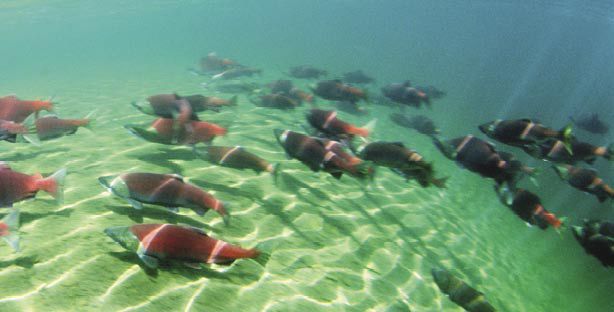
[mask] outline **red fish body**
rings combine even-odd
[[[336,118],[338,112],[334,111],[329,111],[317,109],[312,109],[307,116],[308,122],[315,128],[323,132],[334,136],[343,135],[358,135],[363,137],[367,137],[369,133],[369,130],[365,128],[360,128]]]
[[[197,150],[197,154],[204,156],[209,161],[219,165],[239,169],[251,169],[259,173],[264,171],[272,173],[274,172],[274,166],[265,160],[247,151],[243,148],[239,146],[232,147],[216,146],[205,146],[202,152]]]
[[[202,121],[191,121],[179,134],[177,138],[177,143],[184,144],[209,143],[217,136],[226,135],[226,129],[218,125]],[[159,118],[153,122],[152,126],[157,132],[161,139],[171,142],[175,136],[174,125],[175,121],[171,119]]]
[[[38,112],[42,110],[51,111],[53,107],[52,103],[49,101],[37,101],[39,100],[32,101],[20,100],[14,96],[8,96],[0,98],[0,120],[12,121],[18,123],[22,123],[30,114]]]
[[[90,119],[61,119],[55,116],[47,116],[39,118],[35,121],[36,132],[40,140],[44,140],[49,139],[60,137],[67,134],[72,134],[76,132],[79,127],[85,127],[90,123]]]
[[[103,177],[99,178],[100,183],[115,194],[129,201],[136,209],[142,209],[141,203],[145,203],[159,205],[171,208],[180,207],[187,207],[192,209],[200,215],[203,215],[206,211],[210,209],[214,210],[224,217],[226,223],[228,216],[223,203],[210,194],[191,184],[185,183],[182,177],[176,175],[148,173],[127,173],[114,177]]]
[[[240,258],[257,258],[261,253],[255,249],[245,249],[210,237],[200,230],[195,228],[169,224],[137,224],[129,227],[114,227],[105,229],[105,233],[126,248],[130,250],[136,251],[145,264],[152,268],[156,268],[159,260],[181,261],[192,266],[204,263],[229,264]]]
[[[15,203],[24,200],[35,197],[36,193],[41,190],[47,192],[57,199],[61,201],[63,182],[66,172],[63,168],[51,176],[44,179],[40,174],[30,175],[14,171],[4,164],[0,167],[0,207],[10,207]]]

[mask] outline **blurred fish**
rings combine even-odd
[[[197,110],[191,106],[191,102],[176,94],[157,94],[159,95],[154,95],[147,98],[147,103],[133,102],[131,104],[140,111],[149,115],[165,118],[177,118],[183,121],[184,124],[188,120],[200,120],[196,114]]]
[[[398,125],[408,128],[414,129],[420,133],[431,136],[439,134],[440,130],[436,127],[433,121],[429,118],[423,115],[417,115],[410,118],[403,114],[398,113],[394,113],[389,116],[391,120]]]
[[[195,153],[204,159],[215,164],[226,167],[238,169],[251,169],[258,173],[267,172],[274,174],[277,172],[277,166],[272,165],[267,161],[249,152],[242,147],[238,146],[231,147],[219,146],[207,146],[194,149]]]
[[[18,232],[19,224],[19,211],[17,208],[13,208],[0,222],[0,237],[12,248],[17,252],[20,250],[19,243],[19,236]]]
[[[410,81],[403,81],[405,82],[388,84],[381,89],[382,94],[389,99],[397,103],[406,105],[418,108],[420,108],[423,102],[430,107],[431,103],[429,98],[425,92],[421,91],[416,88],[412,87]]]
[[[341,80],[342,80],[347,83],[364,84],[373,83],[375,80],[367,75],[361,70],[355,70],[357,71],[353,71],[344,73]]]
[[[212,52],[205,57],[201,58],[200,63],[200,68],[202,73],[213,72],[218,72],[230,69],[241,65],[236,62],[227,58],[222,58],[218,57],[216,53]]]
[[[312,91],[315,94],[327,100],[336,101],[347,101],[355,103],[361,100],[367,100],[368,98],[366,91],[362,89],[344,83],[340,80],[326,80],[324,81],[320,81]]]
[[[366,163],[354,164],[337,154],[331,149],[327,149],[326,141],[321,140],[299,133],[288,130],[275,129],[274,133],[279,143],[284,149],[289,157],[297,159],[309,167],[312,171],[317,172],[321,170],[327,172],[337,179],[340,179],[344,172],[358,178],[363,178],[371,176],[372,170]]]
[[[416,89],[426,94],[426,96],[430,99],[438,99],[443,98],[446,94],[447,93],[433,86],[428,86],[424,87],[420,86],[416,86]]]
[[[493,312],[497,310],[485,299],[484,294],[480,292],[468,285],[463,281],[454,276],[446,270],[442,268],[433,268],[431,272],[436,284],[443,293],[449,296],[450,300],[457,304],[469,312]]]
[[[614,267],[614,223],[606,221],[586,220],[585,218],[583,226],[572,226],[572,232],[577,241],[580,243],[587,253],[594,256],[606,267]]]
[[[256,83],[252,82],[238,81],[227,81],[222,83],[202,83],[201,86],[207,89],[212,89],[218,92],[227,93],[234,93],[232,94],[241,93],[246,93],[248,94],[260,92],[261,86]]]
[[[143,203],[163,206],[175,211],[177,207],[186,207],[191,209],[201,216],[210,209],[214,210],[222,216],[226,224],[228,222],[229,216],[225,209],[225,205],[210,194],[189,183],[184,182],[183,177],[173,174],[139,173],[126,173],[116,176],[110,176],[100,177],[98,180],[108,191],[129,202],[133,208],[141,210]]]
[[[219,111],[220,108],[225,107],[232,106],[236,106],[238,97],[235,95],[229,99],[225,99],[217,97],[209,97],[198,94],[194,95],[184,96],[181,97],[189,102],[191,107],[194,112],[199,112],[207,110]]]
[[[364,127],[361,128],[346,122],[337,118],[337,111],[332,111],[317,109],[311,109],[307,115],[306,118],[310,125],[322,133],[335,137],[346,137],[351,138],[356,135],[366,138],[375,126],[375,120],[372,121]]]
[[[299,102],[285,95],[276,93],[274,94],[268,94],[259,96],[256,98],[252,97],[251,96],[249,100],[255,105],[261,107],[273,108],[282,109],[293,109],[299,106],[300,104]]]
[[[358,153],[359,157],[367,161],[371,161],[377,165],[388,167],[405,178],[407,180],[414,179],[423,187],[427,187],[431,185],[441,188],[445,188],[445,182],[448,178],[435,178],[432,163],[426,162],[421,155],[416,152],[405,147],[403,143],[399,142],[384,142],[380,141],[370,143],[359,148]]]
[[[134,251],[147,267],[154,269],[158,267],[160,261],[178,261],[189,267],[199,268],[202,263],[229,264],[240,258],[256,258],[260,256],[260,252],[255,249],[245,249],[210,237],[200,229],[184,226],[169,224],[138,224],[130,226],[111,227],[104,230],[107,235],[127,250]]]
[[[63,187],[66,174],[66,169],[61,169],[56,172],[47,178],[43,178],[41,174],[29,175],[14,171],[5,163],[0,163],[0,207],[10,207],[15,203],[24,200],[34,198],[37,192],[41,190],[48,193],[55,198],[59,205],[63,199]]]
[[[601,202],[614,198],[614,190],[599,177],[597,171],[593,169],[587,169],[564,164],[565,165],[553,165],[553,168],[560,178],[568,182],[573,187],[587,193],[594,195]]]
[[[255,73],[261,75],[263,70],[254,68],[246,67],[236,67],[234,68],[228,69],[218,74],[212,76],[212,79],[222,79],[226,80],[241,77],[247,76],[252,77]]]
[[[583,161],[591,165],[595,161],[597,157],[601,157],[611,161],[614,160],[614,145],[610,144],[609,146],[595,146],[589,143],[583,142],[576,139],[572,139],[570,145],[570,150],[566,149],[565,145],[562,141],[555,139],[550,139],[535,145],[530,145],[523,148],[529,155],[539,159],[560,163],[574,164],[579,161]]]
[[[209,144],[215,137],[225,135],[228,130],[216,124],[202,121],[192,121],[178,133],[173,129],[174,123],[173,119],[159,118],[152,123],[151,127],[146,128],[138,125],[126,125],[125,128],[138,137],[150,142],[169,145],[193,145],[199,143]]]
[[[356,103],[347,101],[336,101],[335,104],[335,109],[342,112],[358,116],[364,116],[369,114],[369,112],[366,108],[362,107],[359,107]]]
[[[491,138],[505,144],[518,147],[523,147],[540,143],[550,139],[557,139],[562,141],[567,149],[571,151],[570,145],[573,138],[571,124],[566,126],[560,130],[555,130],[547,127],[530,119],[516,119],[514,120],[497,120],[483,124],[478,127],[482,132]]]
[[[594,113],[589,116],[584,116],[577,119],[577,120],[572,117],[569,117],[570,119],[577,127],[592,133],[599,134],[606,134],[609,130],[609,126],[601,120],[599,118],[599,114]]]
[[[56,116],[50,115],[36,119],[35,123],[35,127],[37,135],[40,140],[47,140],[56,138],[76,133],[79,127],[90,127],[91,120],[87,118],[81,119],[61,119]]]
[[[37,113],[42,110],[49,111],[53,111],[53,105],[51,101],[43,101],[35,100],[33,101],[21,100],[14,96],[6,96],[1,98],[0,99],[0,120],[11,121],[18,123],[24,122],[28,116],[34,113]]]
[[[548,211],[543,207],[539,198],[536,194],[521,188],[512,191],[508,187],[495,186],[495,189],[502,203],[510,208],[515,214],[530,225],[537,225],[540,229],[545,230],[549,225],[557,229],[564,223],[561,220],[556,218],[556,216]]]
[[[294,86],[290,80],[278,80],[266,85],[271,89],[271,93],[276,94],[281,94],[291,98],[301,104],[302,101],[305,101],[309,103],[313,103],[313,95],[303,91]]]
[[[295,78],[304,79],[318,79],[322,76],[326,76],[328,75],[327,71],[318,69],[314,67],[307,65],[303,65],[299,66],[291,67],[288,74],[291,76]]]

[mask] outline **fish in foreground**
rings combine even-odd
[[[596,112],[588,116],[581,117],[577,119],[570,117],[570,119],[577,127],[592,133],[599,134],[605,134],[609,131],[609,127],[606,123],[599,119],[599,116]]]
[[[311,89],[313,93],[324,99],[334,101],[347,101],[355,104],[357,102],[361,100],[366,100],[367,102],[368,98],[366,90],[349,85],[344,83],[340,80],[327,80],[323,81],[320,81],[315,87]]]
[[[244,148],[240,146],[229,147],[223,146],[206,146],[201,148],[194,148],[194,152],[205,160],[221,166],[243,170],[244,169],[251,169],[258,173],[264,172],[268,172],[272,174],[276,174],[278,168],[267,161],[254,154],[249,152]]]
[[[335,138],[346,139],[351,139],[355,135],[363,137],[367,137],[374,127],[375,125],[375,120],[371,122],[364,127],[361,128],[337,118],[337,111],[332,111],[317,109],[311,109],[307,115],[306,118],[310,125],[327,136],[331,136]]]
[[[332,146],[328,141],[315,138],[296,132],[285,130],[275,129],[274,133],[280,145],[282,146],[289,157],[297,159],[309,167],[312,171],[317,172],[321,170],[330,173],[335,179],[340,179],[343,173],[347,173],[355,177],[360,178],[372,177],[373,172],[371,166],[365,162],[353,163],[346,158],[336,153]]]
[[[440,130],[437,128],[432,120],[426,116],[422,115],[417,115],[410,118],[403,114],[398,113],[394,113],[390,115],[390,119],[395,123],[400,126],[413,129],[423,134],[431,136],[439,134]]]
[[[468,285],[463,281],[456,277],[446,270],[442,268],[433,268],[431,271],[433,277],[438,287],[444,294],[448,295],[451,300],[469,312],[493,312],[497,310],[488,302],[484,296],[484,294]]]
[[[0,120],[12,121],[17,123],[21,123],[25,121],[27,117],[34,113],[38,114],[42,110],[50,111],[53,110],[53,105],[51,101],[44,101],[36,100],[32,101],[26,100],[19,100],[16,96],[10,96],[0,97]]]
[[[81,119],[61,119],[56,116],[50,115],[36,119],[35,123],[35,127],[37,135],[40,140],[47,140],[64,136],[76,133],[79,127],[90,127],[91,120],[87,118]]]
[[[423,102],[430,107],[431,103],[428,95],[424,92],[416,88],[412,87],[410,81],[403,81],[405,82],[388,84],[381,89],[382,94],[387,98],[397,103],[414,107],[420,108]]]
[[[604,266],[614,267],[614,223],[605,221],[585,220],[583,226],[573,226],[572,231],[573,235],[582,246],[588,254],[595,256]]]
[[[179,261],[192,268],[199,268],[201,264],[230,264],[237,259],[246,258],[256,259],[261,255],[260,251],[253,249],[245,249],[211,237],[198,228],[169,224],[137,224],[130,226],[120,226],[107,228],[103,231],[116,242],[129,251],[134,251],[147,267],[154,269],[158,267],[160,261]]]
[[[45,179],[41,174],[29,175],[12,170],[6,163],[0,163],[0,207],[10,207],[15,203],[27,199],[34,198],[38,191],[42,190],[48,193],[55,198],[59,205],[63,199],[63,187],[66,174],[66,169],[61,169]]]
[[[562,141],[567,149],[571,151],[570,145],[573,138],[571,123],[559,130],[552,129],[545,126],[530,119],[515,119],[513,120],[496,120],[477,126],[482,132],[491,138],[505,144],[518,147],[524,147],[540,143],[550,139],[557,139]]]
[[[536,194],[521,188],[512,191],[507,187],[495,186],[495,189],[502,203],[510,208],[519,217],[530,225],[535,225],[544,231],[550,225],[556,229],[560,228],[563,223],[563,221],[559,219],[552,213],[547,210],[542,206],[540,198]]]
[[[19,210],[14,207],[0,222],[0,237],[12,248],[17,252],[20,250],[19,243],[18,226],[19,228]]]
[[[214,210],[222,216],[225,223],[228,223],[229,216],[223,203],[210,194],[191,184],[184,182],[183,177],[173,174],[139,173],[126,173],[116,176],[105,176],[98,179],[102,186],[112,193],[129,202],[134,208],[139,210],[143,208],[143,203],[163,206],[175,211],[177,207],[185,207],[191,209],[201,216],[210,209]]]
[[[614,190],[599,177],[597,171],[593,169],[588,169],[565,164],[563,165],[553,165],[553,168],[562,180],[566,181],[573,187],[587,193],[594,195],[601,202],[614,198]]]
[[[539,159],[560,163],[574,164],[579,161],[583,161],[591,165],[595,161],[598,156],[610,161],[614,161],[614,144],[610,144],[609,146],[596,146],[586,142],[580,141],[574,138],[570,143],[569,150],[565,147],[565,143],[559,140],[551,139],[536,145],[527,146],[523,148],[527,154]]]
[[[423,157],[418,153],[407,148],[400,142],[383,142],[373,142],[361,147],[358,153],[360,157],[365,160],[371,161],[377,165],[388,167],[408,180],[413,179],[417,180],[422,187],[427,187],[432,184],[440,188],[445,188],[445,182],[448,178],[435,178],[433,168],[431,163],[424,161]]]

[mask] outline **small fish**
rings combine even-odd
[[[40,140],[47,140],[60,137],[67,135],[73,134],[77,131],[79,127],[90,127],[90,119],[85,118],[83,119],[61,119],[56,116],[50,115],[36,119],[35,123],[35,127],[37,135]]]
[[[485,299],[484,294],[468,285],[463,281],[456,277],[446,270],[442,268],[433,268],[431,272],[435,282],[440,290],[445,294],[449,296],[450,300],[457,304],[469,312],[493,312],[497,310]]]
[[[345,82],[349,83],[362,84],[366,84],[373,83],[375,80],[367,75],[361,70],[357,70],[355,71],[347,72],[343,74],[342,80]]]
[[[326,141],[321,140],[296,132],[285,130],[275,129],[274,132],[279,143],[284,149],[289,157],[297,159],[309,167],[312,171],[317,172],[321,170],[329,173],[337,179],[340,179],[343,173],[347,173],[358,178],[363,178],[372,176],[372,169],[365,163],[361,163],[357,165],[349,162],[347,160],[326,147]]]
[[[414,151],[407,148],[400,142],[384,142],[380,141],[370,143],[363,146],[358,151],[359,157],[365,160],[370,161],[378,165],[390,168],[397,173],[401,175],[406,179],[416,179],[422,187],[427,187],[432,184],[440,188],[445,188],[445,182],[448,178],[443,178],[439,179],[435,178],[432,163],[426,162],[421,155]]]
[[[552,213],[546,210],[543,206],[538,196],[531,192],[521,188],[515,189],[513,191],[506,187],[494,186],[502,202],[507,206],[524,221],[531,225],[537,225],[540,229],[545,230],[549,225],[557,229],[564,223]]]
[[[553,165],[553,168],[560,178],[568,182],[573,187],[587,193],[594,195],[601,202],[614,198],[614,190],[599,177],[597,171],[593,169],[587,169],[564,164],[562,165]]]
[[[429,118],[423,115],[417,115],[410,118],[403,114],[398,113],[393,113],[390,118],[393,122],[400,126],[413,129],[423,134],[431,136],[439,134],[440,130],[436,127],[433,121]]]
[[[595,161],[598,156],[610,161],[614,160],[614,145],[610,144],[609,146],[595,146],[589,143],[580,141],[576,139],[572,139],[570,143],[570,150],[566,149],[564,142],[556,139],[550,139],[535,145],[530,145],[523,148],[529,155],[539,159],[560,163],[574,164],[579,161],[583,161],[591,165]]]
[[[350,102],[355,103],[361,100],[368,101],[368,98],[366,90],[349,85],[344,83],[340,80],[326,80],[318,82],[315,88],[312,88],[312,92],[317,95],[324,99],[332,101],[346,101]]]
[[[282,109],[293,109],[299,106],[301,104],[294,99],[282,94],[265,94],[267,95],[258,96],[258,99],[250,98],[250,102],[257,106],[262,107]]]
[[[303,65],[299,66],[291,67],[288,74],[293,77],[295,78],[304,79],[318,79],[322,76],[326,76],[328,75],[327,71],[319,69],[316,68],[308,65]]]
[[[12,248],[17,252],[20,250],[19,243],[19,236],[18,232],[19,224],[19,211],[17,208],[13,208],[0,222],[0,237]]]
[[[614,223],[606,221],[586,220],[585,218],[583,226],[573,226],[572,231],[573,235],[580,244],[585,249],[586,253],[590,254],[597,258],[605,267],[614,267]]]
[[[253,249],[246,249],[212,238],[198,228],[169,224],[137,224],[130,226],[109,227],[103,231],[116,242],[129,251],[134,251],[147,267],[154,269],[158,267],[160,261],[179,261],[192,268],[199,268],[201,264],[230,264],[237,259],[246,258],[254,259],[260,257],[260,251]]]
[[[41,174],[29,175],[15,171],[13,171],[7,164],[3,163],[0,166],[0,207],[10,207],[15,203],[27,199],[34,198],[38,191],[42,190],[48,193],[55,198],[60,205],[63,198],[63,187],[66,174],[66,169],[61,169],[56,172],[47,178],[43,178]]]
[[[191,184],[184,182],[183,177],[173,174],[139,173],[125,173],[117,176],[105,176],[98,179],[101,184],[110,192],[129,202],[136,209],[142,209],[143,203],[163,206],[173,210],[177,207],[185,207],[191,209],[201,216],[210,209],[214,210],[222,216],[226,224],[228,222],[229,216],[225,208],[223,203],[210,194]]]
[[[609,127],[606,123],[599,119],[599,114],[594,113],[589,116],[585,116],[575,119],[573,117],[569,117],[570,119],[577,127],[592,133],[599,134],[605,134],[609,132]]]
[[[404,81],[406,82],[389,84],[380,89],[382,94],[387,98],[397,103],[419,108],[421,107],[422,103],[424,103],[428,106],[430,106],[430,99],[426,93],[416,88],[412,87],[410,81]]]
[[[307,115],[306,118],[310,125],[319,131],[335,137],[344,136],[352,137],[356,135],[366,138],[373,129],[375,125],[375,121],[370,122],[367,126],[361,128],[346,122],[337,118],[337,111],[332,111],[317,109],[311,109]]]
[[[264,172],[268,172],[272,174],[275,174],[277,167],[271,164],[267,161],[249,152],[242,147],[238,146],[231,147],[219,146],[207,146],[198,149],[194,149],[195,153],[204,159],[215,164],[226,167],[238,169],[251,169],[258,173]]]
[[[0,120],[12,121],[17,123],[21,123],[25,121],[27,117],[34,113],[37,113],[42,110],[49,111],[53,111],[53,105],[51,101],[43,101],[37,100],[31,101],[25,100],[21,100],[14,96],[6,96],[1,98],[0,99]]]
[[[540,143],[550,139],[557,139],[562,141],[568,150],[571,150],[570,144],[573,138],[571,124],[568,125],[559,130],[555,130],[547,127],[537,122],[530,119],[516,119],[514,120],[497,120],[482,124],[478,128],[489,137],[500,142],[511,146],[524,147]]]

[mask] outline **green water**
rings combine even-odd
[[[340,117],[359,125],[379,119],[372,139],[403,142],[434,162],[438,174],[450,176],[447,189],[424,189],[385,170],[379,170],[374,184],[366,185],[346,176],[338,181],[325,174],[313,173],[296,160],[288,160],[272,135],[273,128],[302,130],[306,106],[290,112],[255,107],[242,95],[237,106],[218,113],[203,112],[202,119],[226,126],[229,134],[214,141],[220,145],[241,145],[284,168],[277,186],[269,175],[218,167],[194,157],[189,148],[151,144],[130,136],[122,125],[152,120],[128,104],[159,93],[219,95],[199,86],[208,79],[192,75],[186,71],[211,50],[265,71],[253,81],[264,83],[283,77],[290,65],[313,64],[335,74],[360,68],[377,78],[378,85],[408,79],[443,88],[449,95],[421,113],[431,116],[449,138],[477,132],[476,124],[500,117],[533,116],[551,124],[564,124],[570,114],[601,111],[604,120],[614,120],[611,109],[614,66],[611,56],[613,27],[599,1],[590,9],[540,2],[532,6],[504,2],[468,1],[415,2],[329,1],[115,1],[57,1],[3,1],[0,5],[0,93],[31,99],[55,96],[59,116],[78,119],[94,111],[94,128],[36,146],[0,142],[0,157],[19,172],[49,174],[62,167],[68,168],[64,205],[58,206],[46,193],[17,205],[21,211],[21,252],[15,254],[6,244],[0,244],[0,311],[463,311],[440,292],[429,273],[434,266],[444,266],[481,291],[499,311],[613,311],[614,273],[583,252],[569,232],[529,228],[498,202],[490,182],[462,169],[439,154],[425,136],[389,123],[388,115],[398,109],[372,105],[366,117],[340,112]],[[202,228],[214,237],[246,247],[267,246],[272,257],[264,267],[252,260],[241,260],[228,267],[214,266],[200,270],[179,266],[165,267],[148,276],[136,255],[125,250],[101,232],[107,227],[137,223],[183,223]],[[231,204],[232,221],[227,227],[214,212],[201,217],[184,208],[178,215],[149,205],[141,214],[105,191],[96,178],[129,171],[176,173]],[[587,217],[614,219],[611,204],[602,204],[559,181],[546,165],[517,155],[543,169],[538,185],[524,185],[540,195],[546,207],[574,224]],[[614,183],[611,163],[600,160],[595,164],[607,182]],[[606,144],[613,137],[589,137],[595,143]],[[319,99],[321,107],[334,107]],[[296,81],[303,88],[309,82]]]

